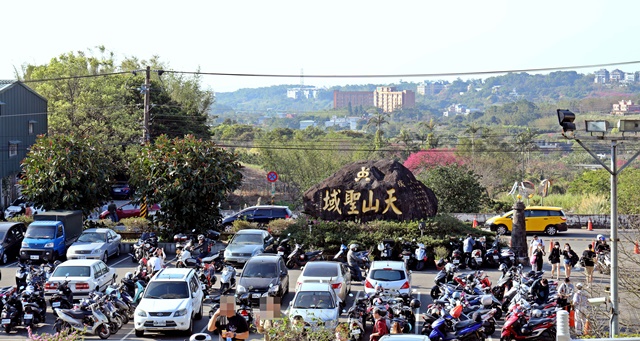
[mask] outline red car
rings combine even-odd
[[[129,202],[117,208],[117,215],[119,220],[126,218],[136,217],[140,217],[140,204],[134,204]],[[148,207],[148,215],[155,215],[156,211],[160,210],[160,205],[155,204]],[[109,219],[109,211],[105,209],[100,215],[100,219]]]

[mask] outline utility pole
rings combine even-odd
[[[143,143],[149,143],[151,139],[150,138],[150,124],[149,126],[150,118],[150,105],[151,107],[150,92],[151,86],[150,79],[150,75],[151,71],[150,66],[147,66],[145,72],[145,83],[143,86],[142,90],[144,93],[144,111],[143,134]]]

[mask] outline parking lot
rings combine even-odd
[[[421,301],[423,309],[432,302],[428,294],[433,284],[433,279],[437,271],[429,270],[412,273],[412,286],[417,292],[414,296]],[[154,339],[167,340],[187,340],[188,336],[176,333],[164,334],[146,333],[144,337],[140,338],[135,337],[133,329],[133,322],[131,321],[108,339],[117,340],[150,340]],[[563,243],[570,242],[575,250],[579,251],[584,249],[599,232],[582,230],[578,231],[570,230],[569,232],[561,235],[555,239]],[[119,279],[123,277],[126,272],[133,272],[136,264],[132,262],[130,257],[123,253],[120,257],[109,259],[108,265],[116,270]],[[14,261],[1,267],[2,277],[0,281],[0,287],[15,285],[14,277],[18,264]],[[300,270],[290,270],[290,293],[285,296],[282,302],[282,310],[286,309],[293,296],[293,292]],[[16,331],[9,334],[0,333],[0,340],[23,340],[27,338],[27,331],[19,326]],[[48,306],[47,318],[46,322],[36,329],[36,333],[54,333],[52,326],[55,320]],[[208,307],[205,311],[205,318],[199,321],[194,321],[194,332],[204,332],[206,328]],[[495,283],[499,277],[499,272],[494,269],[487,269],[486,273],[490,275],[491,280]],[[352,285],[352,293],[357,296],[362,294],[363,285]],[[584,275],[581,270],[571,277],[575,277],[574,282],[584,281]],[[249,340],[261,340],[263,335],[257,334],[252,334]],[[598,275],[597,280],[604,284],[608,282],[608,278]],[[348,298],[347,303],[347,310],[353,303],[353,298]],[[499,326],[493,338],[499,338]],[[100,339],[96,336],[87,336],[86,339]],[[545,271],[550,271],[550,266],[545,263]],[[550,238],[544,237],[545,243],[548,243]],[[167,255],[167,259],[172,259],[174,255]],[[346,321],[345,313],[340,320]],[[366,334],[370,333],[370,323]],[[217,282],[215,289],[220,288]],[[417,331],[422,327],[419,323]]]

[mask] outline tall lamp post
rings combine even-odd
[[[618,262],[618,246],[619,242],[617,230],[618,217],[617,210],[617,185],[618,175],[634,160],[640,155],[640,151],[636,152],[627,162],[618,169],[617,166],[617,149],[618,141],[630,140],[631,141],[639,141],[640,137],[636,136],[624,136],[624,132],[631,132],[636,133],[640,132],[640,120],[620,120],[618,123],[618,128],[622,135],[605,137],[608,127],[608,122],[604,120],[600,121],[585,121],[586,131],[591,135],[580,137],[576,136],[575,114],[568,110],[558,109],[557,112],[559,123],[563,130],[562,135],[568,139],[574,140],[586,151],[606,170],[610,173],[611,195],[610,193],[611,215],[610,219],[611,265],[610,292],[610,298],[612,307],[610,325],[610,337],[613,338],[619,334]],[[611,145],[611,166],[609,167],[604,163],[582,142],[583,140],[600,141],[610,141]]]

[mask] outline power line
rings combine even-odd
[[[51,81],[68,80],[74,79],[91,78],[109,76],[113,75],[126,74],[131,72],[129,71],[120,71],[118,72],[112,72],[100,74],[86,75],[81,75],[62,77],[49,78],[37,79],[23,80],[20,82],[25,83],[31,83]]]

